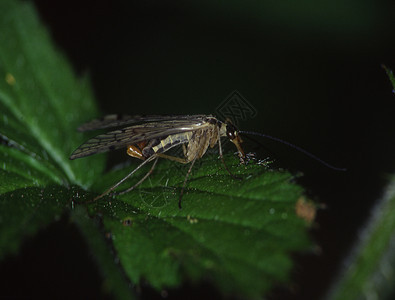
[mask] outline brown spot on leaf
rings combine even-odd
[[[316,214],[316,210],[317,210],[316,206],[313,202],[308,200],[303,196],[301,196],[297,201],[295,205],[295,211],[298,217],[299,217],[305,220],[309,223],[311,223],[314,221]]]

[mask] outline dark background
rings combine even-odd
[[[257,153],[262,158],[267,157],[266,146],[280,167],[305,173],[298,181],[307,189],[307,195],[328,208],[318,211],[317,223],[310,234],[320,248],[320,254],[297,255],[291,289],[277,289],[271,294],[274,299],[316,298],[323,295],[330,286],[368,216],[394,170],[395,96],[381,63],[395,70],[395,6],[393,1],[307,1],[166,1],[53,1],[35,0],[36,6],[58,47],[71,61],[77,74],[90,76],[102,113],[155,114],[214,114],[219,104],[234,90],[238,90],[257,111],[257,116],[239,124],[242,129],[267,133],[303,147],[334,165],[348,168],[347,172],[334,171],[283,145],[260,139],[266,148]],[[65,296],[77,294],[91,296],[100,295],[100,279],[81,238],[75,228],[65,230],[63,226],[55,226],[25,244],[21,257],[7,261],[3,266],[19,284],[25,280],[31,291],[39,292],[46,275],[58,271],[56,279],[45,288],[65,289]],[[197,287],[185,286],[179,290],[169,291],[169,299],[194,295],[198,297],[218,296],[214,288],[204,283]],[[143,286],[141,294],[147,298],[162,296]],[[29,269],[42,271],[42,278],[33,280]],[[256,145],[246,143],[247,150],[256,150]],[[80,266],[77,271],[69,265]],[[37,266],[32,261],[41,261]]]

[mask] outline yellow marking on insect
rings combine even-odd
[[[155,153],[161,153],[162,151],[160,150],[164,150],[163,152],[164,152],[168,150],[174,146],[177,146],[178,144],[182,144],[190,141],[192,137],[192,133],[190,132],[185,132],[187,133],[183,133],[171,135],[165,138],[160,140],[160,144],[157,145],[153,147],[152,148]]]
[[[167,145],[171,144],[170,145],[174,142],[173,141],[172,136],[171,135],[166,138],[167,139],[160,140],[160,143],[164,149]],[[156,152],[158,152],[154,150],[159,148],[157,147],[153,147],[154,151]]]

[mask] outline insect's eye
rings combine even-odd
[[[230,140],[232,140],[236,138],[236,131],[227,131],[227,135]]]
[[[237,135],[237,133],[236,128],[231,124],[229,122],[226,126],[226,131],[227,137],[231,140],[235,139]]]

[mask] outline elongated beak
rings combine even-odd
[[[246,157],[244,152],[241,146],[242,140],[239,135],[237,137],[230,141],[234,143],[237,149],[240,161],[243,164],[245,164],[245,159]]]

